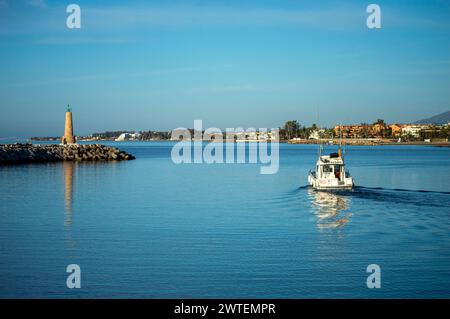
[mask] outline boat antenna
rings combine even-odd
[[[346,139],[344,139],[343,142],[343,153],[345,156],[346,152]]]
[[[341,129],[339,130],[340,134],[340,143],[339,145],[340,153],[342,152],[342,157],[343,159],[345,154],[346,148],[345,140],[343,143],[342,134],[342,126],[341,124]],[[341,149],[342,147],[342,150]]]
[[[319,119],[319,108],[317,104],[316,107],[316,128],[318,131],[319,144],[318,151],[318,157],[320,157],[322,153],[323,146],[323,142],[319,134],[320,130]]]

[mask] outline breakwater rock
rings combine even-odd
[[[58,145],[54,144],[50,145],[15,144],[6,144],[4,145],[0,145],[0,163],[6,164],[11,163],[51,162],[58,161],[111,161],[132,160],[136,158],[132,155],[127,153],[116,148],[98,144],[84,144]]]

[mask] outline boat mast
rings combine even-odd
[[[316,106],[317,116],[317,121],[316,119],[317,125],[318,135],[319,139],[318,156],[319,157],[321,156],[323,147],[323,143],[322,139],[321,139],[319,134],[320,130],[319,117],[319,110],[318,106]]]

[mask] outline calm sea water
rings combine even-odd
[[[30,165],[0,166],[0,297],[67,297],[248,298],[383,297],[450,297],[450,148],[406,146],[347,147],[347,164],[358,186],[353,192],[334,194],[313,191],[306,186],[308,170],[315,165],[317,146],[299,145],[280,145],[280,171],[274,175],[259,175],[259,164],[206,165],[176,165],[170,159],[171,143],[114,143],[136,156],[138,160],[118,163],[61,163]],[[66,266],[73,263],[81,266],[81,289],[66,289]],[[382,289],[368,289],[366,268],[370,263],[381,266]]]

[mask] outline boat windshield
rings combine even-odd
[[[328,165],[324,165],[323,168],[323,172],[326,173],[331,173],[332,171],[332,166]]]

